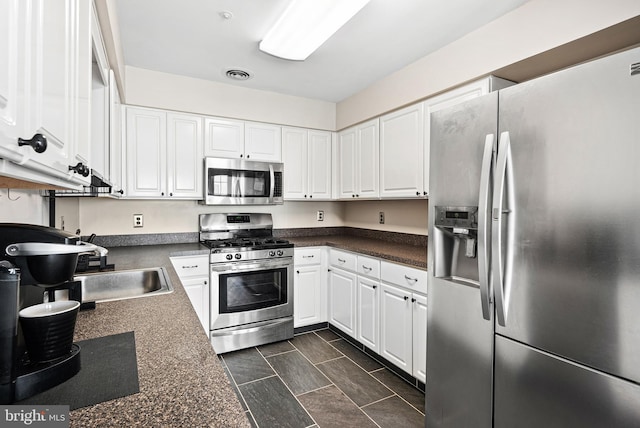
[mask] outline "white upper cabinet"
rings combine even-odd
[[[123,167],[124,163],[123,154],[122,124],[123,120],[122,116],[123,112],[121,104],[121,100],[116,81],[114,72],[110,69],[109,76],[109,108],[110,112],[109,117],[109,144],[110,148],[109,153],[110,160],[109,164],[110,168],[109,179],[112,185],[112,195],[119,197],[124,193],[123,187],[124,185],[124,175]]]
[[[17,0],[1,0],[0,37],[0,153],[3,160],[20,164],[19,168],[10,168],[14,177],[76,188],[77,184],[87,184],[90,180],[90,127],[89,106],[91,70],[90,21],[91,2],[79,0],[35,0],[28,2]],[[79,163],[78,172],[69,171]]]
[[[159,197],[164,196],[166,179],[166,112],[148,109],[126,107],[126,157],[127,185],[125,191],[127,197]]]
[[[203,171],[202,142],[203,138],[201,117],[152,109],[127,107],[126,126],[127,197],[202,199],[202,177]]]
[[[338,181],[338,198],[343,199],[365,199],[377,198],[379,194],[379,122],[377,118],[345,130],[338,133],[337,149]]]
[[[331,200],[331,150],[332,136],[331,132],[311,130],[300,128],[282,127],[282,158],[285,170],[285,186],[284,197],[288,200]]]
[[[175,113],[167,113],[167,186],[168,196],[176,198],[201,199],[203,195],[203,143],[202,120],[199,116]]]
[[[27,81],[28,74],[25,69],[25,56],[29,51],[25,42],[26,30],[26,3],[22,0],[0,0],[0,32],[0,157],[7,158],[15,162],[21,162],[24,157],[23,152],[27,154],[30,147],[18,147],[18,138],[30,139],[32,135],[24,135],[27,130],[24,106]]]
[[[250,160],[275,161],[281,161],[281,127],[276,125],[241,121],[237,120],[208,117],[205,120],[205,138],[204,155],[211,157],[238,158]]]
[[[277,125],[251,122],[245,122],[245,132],[244,157],[249,160],[258,160],[280,162],[282,158],[281,151],[281,127]]]
[[[422,102],[380,117],[380,197],[385,198],[406,198],[423,196],[424,128],[423,124],[424,116]]]

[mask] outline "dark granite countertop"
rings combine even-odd
[[[287,237],[296,247],[315,246],[327,246],[359,253],[399,263],[426,270],[427,266],[427,250],[426,245],[415,245],[408,243],[401,243],[360,236],[348,235],[324,235],[322,236],[294,237]]]
[[[75,335],[75,341],[132,331],[135,335],[140,393],[71,411],[71,427],[117,427],[130,426],[153,427],[250,427],[249,423],[214,351],[169,260],[169,255],[193,255],[208,252],[197,243],[111,248],[108,257],[110,263],[114,263],[118,270],[161,266],[166,268],[175,291],[171,294],[112,302],[98,303],[95,310],[81,311],[78,317]]]

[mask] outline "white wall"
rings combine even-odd
[[[217,116],[326,130],[335,130],[336,107],[334,103],[240,87],[232,85],[126,66],[126,91],[124,96],[126,104],[159,108]]]
[[[0,189],[0,222],[25,223],[44,225],[48,226],[48,199],[41,196],[39,190],[28,190],[6,189]]]
[[[492,73],[494,71],[624,21],[640,14],[640,0],[531,0],[522,6],[431,54],[394,73],[338,104],[336,123],[338,130],[397,108],[434,95],[447,89]]]
[[[273,214],[274,228],[329,227],[343,226],[343,207],[341,203],[333,202],[286,202],[282,205],[262,206],[211,206],[201,205],[194,201],[128,200],[116,200],[104,198],[84,198],[79,200],[79,226],[83,234],[95,233],[99,235],[198,232],[198,215],[202,213],[227,212],[269,212]],[[133,228],[133,214],[144,214],[144,228]],[[323,210],[325,219],[321,222],[316,221],[316,210]],[[58,206],[57,213],[65,215]]]

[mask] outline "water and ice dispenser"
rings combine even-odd
[[[435,206],[434,236],[433,237],[437,256],[434,261],[434,277],[456,281],[477,283],[479,279],[477,258],[478,206]]]

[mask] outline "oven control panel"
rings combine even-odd
[[[257,250],[240,250],[229,252],[212,252],[210,255],[210,263],[221,263],[233,261],[254,261],[256,260],[278,258],[293,257],[294,253],[294,248],[283,248],[281,249],[273,249],[269,250],[265,249]]]

